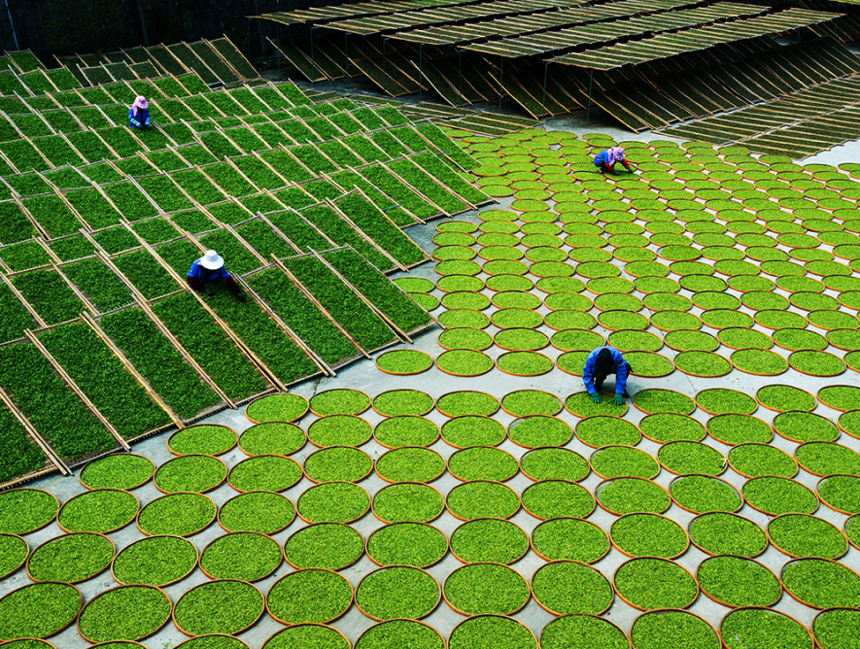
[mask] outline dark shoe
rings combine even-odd
[[[630,398],[630,396],[626,390],[625,389],[622,396],[625,398]]]
[[[247,299],[245,294],[241,292],[236,294],[236,297],[239,302],[243,302],[244,303]]]
[[[203,292],[204,296],[206,296],[210,297],[214,295],[214,290],[210,287],[204,287]]]

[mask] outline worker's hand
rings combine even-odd
[[[624,404],[624,400],[622,395],[618,394],[615,394],[613,398],[613,404],[616,406],[620,406]]]
[[[214,290],[210,287],[204,287],[203,292],[204,296],[206,296],[210,297],[214,295]]]
[[[247,298],[245,294],[241,292],[236,294],[236,297],[239,302],[245,302]]]
[[[601,399],[599,395],[600,394],[594,393],[596,394],[591,395],[591,401],[596,404],[597,404],[601,403]]]

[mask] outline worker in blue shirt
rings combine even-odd
[[[599,168],[602,173],[614,173],[614,175],[619,175],[619,171],[615,168],[615,164],[620,162],[624,166],[627,171],[632,173],[631,165],[626,159],[624,155],[624,149],[618,145],[604,150],[598,153],[594,160],[594,165]]]
[[[612,401],[614,405],[622,405],[624,397],[629,397],[626,391],[626,383],[631,367],[619,351],[609,346],[602,346],[592,351],[586,359],[583,371],[583,381],[593,403],[600,403],[601,401],[598,391],[609,374],[616,374],[615,389],[615,394]]]
[[[151,123],[147,100],[142,96],[137,96],[134,102],[129,109],[128,117],[130,128],[147,129],[151,129]]]
[[[229,289],[240,302],[245,302],[246,297],[224,266],[224,259],[214,250],[207,250],[202,257],[193,262],[186,276],[188,283],[194,291],[209,296],[214,294],[212,287],[213,283],[223,281]]]

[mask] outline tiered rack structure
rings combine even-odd
[[[219,71],[211,89],[200,69],[94,84],[93,68],[103,68],[116,79],[115,66],[148,74],[163,50],[151,47],[152,64],[99,63],[76,69],[91,85],[84,87],[68,67],[49,71],[29,52],[9,53],[0,84],[0,314],[0,398],[3,402],[5,456],[0,481],[9,484],[55,469],[65,473],[88,460],[169,426],[184,426],[207,415],[315,375],[334,375],[338,368],[435,325],[435,319],[383,275],[430,259],[401,229],[493,200],[460,176],[476,163],[425,117],[414,119],[388,104],[369,104],[319,95],[313,100],[291,83],[271,84],[246,71],[241,78]],[[205,298],[192,292],[183,278],[191,262],[209,248],[218,249],[249,298],[241,304],[226,292]],[[148,97],[154,129],[132,132],[127,126],[127,107],[138,93]],[[205,59],[203,48],[193,43],[186,48]],[[213,40],[208,51],[223,52]]]

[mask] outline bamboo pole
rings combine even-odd
[[[91,401],[72,378],[29,328],[24,330],[25,335],[36,347],[48,361],[54,369],[83,402],[91,412],[105,427],[108,431],[126,451],[130,451],[131,447]]]
[[[98,315],[99,311],[86,295],[62,272],[59,264],[52,262],[51,267],[57,272],[59,276],[69,287],[82,302],[87,310],[91,312],[94,315]],[[80,260],[75,260],[67,263],[74,263]]]
[[[181,420],[163,400],[152,388],[144,377],[137,371],[124,354],[107,335],[93,318],[84,312],[80,317],[108,347],[111,351],[146,392],[154,402],[162,408],[177,428],[183,429],[184,425]]]

